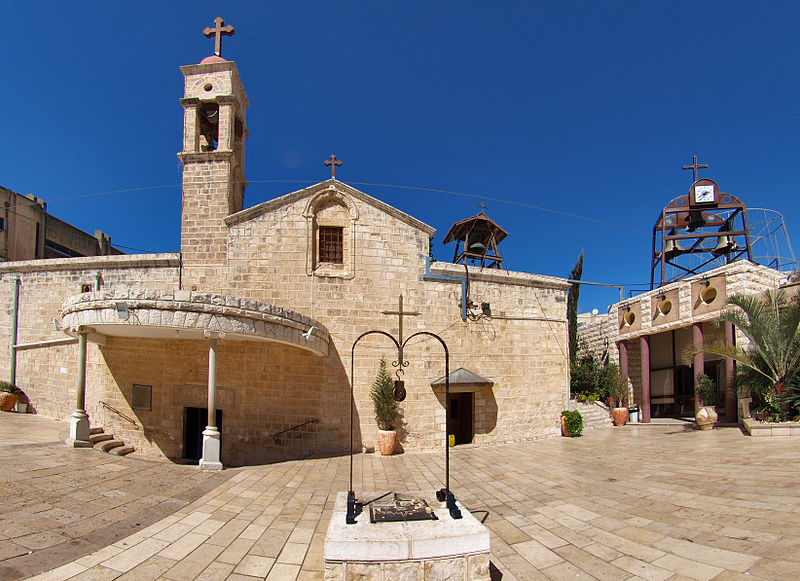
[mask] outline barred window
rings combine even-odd
[[[343,264],[343,227],[320,226],[318,231],[319,237],[319,263],[328,263]]]

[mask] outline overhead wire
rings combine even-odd
[[[473,199],[486,200],[499,203],[517,206],[595,223],[644,235],[649,235],[648,233],[628,226],[574,213],[515,200],[511,200],[494,196],[419,186],[348,181],[350,185],[377,187],[436,193]],[[162,189],[180,188],[181,184],[147,186],[74,195],[48,199],[51,202],[66,201],[85,198]],[[266,183],[318,183],[312,179],[295,180],[283,179],[273,180],[248,180],[247,184]],[[216,182],[208,181],[203,183],[212,184]]]

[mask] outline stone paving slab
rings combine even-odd
[[[800,579],[800,439],[750,439],[734,427],[702,432],[672,425],[632,426],[592,431],[577,439],[561,438],[488,447],[456,448],[451,451],[451,486],[459,501],[485,522],[491,534],[491,570],[493,580],[564,579],[743,580]],[[204,474],[195,468],[111,457],[92,450],[71,450],[57,443],[65,424],[30,416],[13,425],[0,413],[0,462],[15,469],[0,473],[0,492],[13,508],[0,514],[0,579],[18,579],[49,568],[36,581],[74,579],[323,581],[323,541],[337,492],[348,488],[348,458],[319,458],[228,470],[219,475]],[[442,486],[444,454],[410,453],[386,458],[370,454],[354,457],[354,490],[434,490]],[[42,533],[65,535],[70,539],[19,558],[20,537]],[[163,487],[176,473],[185,479],[186,493],[147,489],[148,477]],[[142,510],[117,521],[94,521],[129,506]],[[150,520],[131,532],[130,522],[138,514],[150,514]],[[21,460],[11,456],[21,444],[34,444]],[[92,504],[97,498],[103,505],[101,512],[83,511],[81,504]],[[37,570],[21,568],[26,560],[41,555]],[[100,487],[121,492],[122,496],[102,495]],[[160,518],[146,511],[167,510]],[[45,553],[57,549],[58,559]],[[82,527],[98,527],[84,534]]]
[[[75,561],[131,535],[173,514],[231,477],[232,473],[204,473],[192,467],[115,456],[92,449],[73,449],[62,445],[69,423],[39,417],[31,414],[0,413],[0,577],[3,581],[13,581]],[[91,567],[81,566],[81,578],[94,578],[102,573],[86,573]]]

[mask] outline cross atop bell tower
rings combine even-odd
[[[233,26],[229,25],[224,25],[224,20],[219,16],[214,19],[215,26],[214,28],[206,27],[204,30],[204,35],[208,38],[215,37],[215,44],[214,55],[221,58],[222,37],[223,35],[228,36],[233,36],[235,31]]]
[[[233,26],[224,26],[223,18],[217,17],[214,28],[205,28],[204,33],[208,38],[215,37],[215,55],[204,58],[200,63],[181,67],[185,80],[184,96],[180,101],[184,109],[183,149],[178,155],[183,165],[181,248],[187,290],[195,285],[212,292],[218,289],[219,277],[227,246],[227,229],[224,218],[241,210],[246,182],[244,175],[245,139],[248,134],[246,123],[246,110],[249,103],[235,63],[220,57],[222,35],[233,35]]]

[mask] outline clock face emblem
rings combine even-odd
[[[713,185],[699,185],[695,187],[695,203],[707,203],[715,201],[715,189]]]

